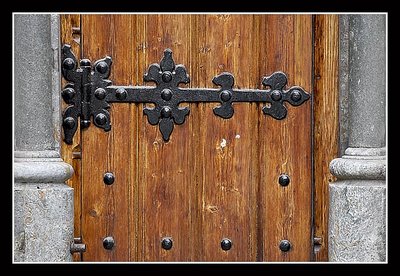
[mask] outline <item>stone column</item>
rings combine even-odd
[[[72,261],[70,246],[73,239],[73,189],[66,185],[65,181],[72,176],[73,170],[71,166],[63,162],[60,156],[60,96],[59,53],[59,16],[47,14],[15,14],[14,19],[14,168],[14,262],[47,262]]]
[[[348,87],[348,147],[342,157],[333,160],[330,164],[330,171],[337,177],[337,181],[329,185],[330,200],[329,213],[329,260],[336,262],[386,262],[386,123],[385,119],[386,93],[386,15],[362,14],[364,15],[342,15],[341,25],[348,24],[348,29],[343,27],[341,37],[348,40],[348,49],[344,49],[341,53],[347,54],[348,68],[341,67],[340,76],[347,76],[348,84],[340,87]]]

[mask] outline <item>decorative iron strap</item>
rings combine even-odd
[[[77,66],[77,60],[69,45],[64,45],[62,49],[62,73],[65,79],[69,82],[62,92],[63,99],[69,106],[64,110],[63,119],[64,141],[70,145],[77,128],[78,117],[80,117],[81,128],[89,127],[91,116],[96,126],[107,131],[111,130],[109,107],[109,103],[123,102],[128,103],[153,103],[155,108],[145,107],[143,111],[151,125],[158,125],[164,141],[168,141],[173,130],[175,124],[183,124],[190,111],[188,107],[179,107],[179,103],[220,102],[220,106],[214,108],[214,114],[225,119],[231,118],[234,113],[233,102],[251,102],[270,103],[262,108],[264,113],[280,120],[286,117],[287,110],[282,102],[287,102],[294,106],[299,106],[310,98],[310,95],[297,85],[284,91],[288,79],[283,72],[276,72],[262,79],[262,84],[271,88],[266,90],[254,89],[234,89],[234,75],[225,72],[213,78],[212,82],[221,89],[205,88],[179,88],[180,83],[189,84],[189,78],[184,65],[176,65],[172,57],[172,52],[169,48],[164,51],[164,55],[159,64],[151,64],[144,76],[144,82],[154,82],[157,86],[113,86],[111,81],[107,79],[110,74],[112,59],[108,56],[95,62],[92,67],[90,60],[86,59],[80,60],[80,67]]]

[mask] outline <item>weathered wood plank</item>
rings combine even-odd
[[[339,49],[338,42],[338,15],[316,15],[314,33],[315,39],[314,68],[314,156],[314,223],[315,231],[314,235],[321,238],[321,245],[316,247],[315,261],[328,261],[328,211],[329,203],[328,186],[330,182],[335,181],[334,177],[329,170],[329,162],[338,156],[338,135],[339,131],[338,110],[338,53]]]
[[[129,260],[129,246],[128,217],[129,211],[128,200],[130,171],[129,162],[124,161],[129,158],[130,151],[129,142],[129,132],[125,131],[129,125],[129,118],[125,113],[129,114],[130,108],[128,104],[121,104],[117,107],[111,106],[111,120],[112,128],[110,132],[105,132],[101,129],[92,126],[82,131],[82,166],[83,200],[82,215],[84,226],[82,230],[84,242],[88,244],[87,250],[84,256],[84,261],[100,261]],[[117,65],[113,66],[111,78],[115,83],[125,83],[130,81],[130,66],[125,66],[131,58],[131,51],[122,46],[130,43],[130,26],[121,15],[83,15],[82,20],[82,41],[83,45],[82,52],[84,56],[94,61],[107,55],[111,55]],[[112,250],[104,250],[102,242],[106,236],[112,236],[116,242]],[[115,176],[115,183],[109,186],[103,183],[103,174],[111,171]]]
[[[106,132],[92,125],[90,127],[81,131],[82,141],[82,220],[83,227],[82,230],[83,241],[87,244],[87,249],[84,255],[83,261],[105,261],[110,260],[110,253],[103,248],[102,241],[104,237],[108,236],[108,212],[107,208],[110,204],[107,194],[110,189],[104,185],[103,178],[104,173],[108,171],[108,141],[111,132]],[[82,55],[93,62],[101,57],[109,54],[111,50],[109,43],[109,34],[111,22],[111,16],[107,15],[82,15],[81,21],[82,35]]]
[[[127,157],[125,162],[129,162],[130,177],[129,180],[129,209],[127,210],[129,214],[129,223],[128,227],[129,235],[129,261],[138,261],[138,235],[137,235],[139,227],[138,222],[139,211],[138,210],[138,173],[139,159],[140,159],[138,151],[139,140],[138,131],[138,118],[142,111],[137,105],[130,105],[130,112],[123,116],[129,116],[129,129],[124,131],[129,133],[130,140],[126,141],[129,145],[129,157]],[[129,68],[130,75],[129,84],[136,85],[142,81],[143,76],[140,76],[138,71],[138,51],[139,53],[138,40],[138,15],[129,15],[131,16],[125,19],[130,22],[130,33],[126,35],[130,36],[129,45],[120,46],[127,48],[131,53],[130,59],[125,61],[125,62]]]
[[[139,136],[139,172],[138,176],[139,196],[139,232],[138,247],[141,255],[138,259],[149,261],[183,261],[190,260],[192,249],[190,236],[192,186],[193,158],[192,129],[193,121],[190,116],[183,125],[175,125],[174,130],[168,143],[164,142],[157,126],[150,125],[146,117],[141,113],[138,126]],[[143,46],[139,52],[139,73],[142,77],[151,63],[159,62],[163,55],[163,49],[170,48],[173,52],[173,58],[177,64],[190,64],[190,17],[183,15],[147,15],[140,18],[138,26],[141,30],[139,40]],[[162,237],[171,237],[173,241],[173,246],[171,250],[164,250],[161,246]],[[191,105],[190,110],[196,112]],[[139,105],[141,110],[143,105]]]
[[[130,182],[132,174],[136,173],[131,167],[130,158],[136,158],[136,152],[131,150],[130,143],[132,132],[128,130],[135,129],[136,121],[130,117],[132,105],[125,103],[112,104],[111,109],[112,115],[111,117],[112,129],[110,133],[108,144],[108,170],[114,173],[115,177],[115,181],[113,185],[107,187],[108,191],[107,200],[109,200],[108,211],[108,227],[107,232],[114,237],[116,244],[115,248],[110,252],[112,261],[129,261],[129,256],[131,236],[129,229],[130,220],[129,219],[131,213],[129,201],[130,189],[135,186]],[[130,84],[133,70],[132,59],[132,51],[128,45],[132,45],[131,26],[130,15],[111,15],[111,26],[109,43],[114,64],[110,77],[116,85]]]
[[[203,256],[199,256],[201,261],[246,261],[255,260],[256,256],[256,204],[255,199],[258,180],[257,160],[256,156],[257,146],[257,123],[258,113],[254,104],[236,104],[233,118],[228,120],[217,117],[213,114],[212,109],[217,104],[202,104],[199,111],[201,120],[197,122],[200,126],[200,141],[198,157],[203,164],[200,169],[202,177],[201,187],[202,191],[201,198],[202,227],[196,233],[202,237]],[[203,87],[211,87],[213,77],[225,71],[233,73],[235,77],[235,87],[244,88],[259,86],[260,80],[258,73],[258,60],[253,57],[254,46],[258,43],[252,15],[209,15],[198,17],[198,27],[196,31],[198,43],[191,48],[199,52],[198,59],[193,61],[196,66],[194,70],[199,72],[196,78],[197,85]],[[233,246],[228,252],[221,249],[220,243],[223,238],[231,239]]]
[[[311,255],[311,171],[311,100],[295,108],[288,105],[288,115],[282,122],[260,113],[260,170],[261,174],[260,195],[260,215],[259,224],[261,228],[260,239],[262,251],[262,261],[308,261]],[[288,79],[288,86],[299,85],[311,93],[312,51],[312,28],[311,15],[271,15],[263,18],[264,40],[260,43],[266,47],[261,55],[265,56],[262,67],[268,75],[276,70],[286,72]],[[292,247],[290,251],[285,253],[279,250],[279,242],[285,239],[291,241]],[[278,177],[284,173],[288,174],[291,180],[289,186],[283,187],[278,184]]]

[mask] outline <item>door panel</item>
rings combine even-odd
[[[83,241],[87,244],[87,249],[82,259],[86,261],[95,260],[104,261],[114,260],[125,261],[129,260],[130,246],[130,222],[135,220],[130,220],[131,213],[129,199],[135,184],[131,179],[135,173],[135,163],[130,161],[137,156],[133,142],[137,143],[135,135],[135,119],[137,115],[136,106],[123,103],[111,107],[112,113],[111,120],[112,128],[110,132],[105,132],[95,127],[90,127],[82,131],[82,183],[83,187],[82,230]],[[132,45],[132,37],[128,35],[131,29],[131,17],[123,15],[118,16],[106,15],[84,15],[82,19],[82,55],[93,61],[99,56],[111,55],[114,63],[119,66],[113,66],[110,77],[115,83],[131,83],[133,68],[131,64],[133,53],[126,45]],[[111,250],[105,250],[103,246],[103,239],[108,236],[114,237],[115,247]],[[111,185],[104,185],[103,176],[106,172],[112,172],[115,176],[115,182]]]
[[[92,126],[81,131],[82,160],[82,238],[88,249],[83,255],[83,261],[309,261],[312,255],[312,197],[311,99],[298,107],[287,105],[288,115],[281,121],[262,114],[262,104],[236,103],[234,116],[227,120],[214,115],[212,109],[216,104],[188,104],[190,112],[183,125],[176,125],[169,142],[164,142],[157,126],[150,125],[143,113],[143,104],[111,103],[111,131],[107,132]],[[93,61],[108,55],[113,58],[110,80],[116,85],[144,85],[143,76],[150,64],[159,62],[166,47],[172,49],[175,62],[186,66],[191,79],[189,87],[214,87],[211,81],[217,74],[227,71],[235,76],[235,88],[262,88],[261,78],[277,71],[284,71],[288,77],[288,86],[298,85],[312,93],[312,15],[155,15],[81,15],[81,55]],[[113,172],[116,180],[112,185],[105,185],[102,178],[105,172]],[[103,248],[103,239],[108,236],[115,238],[115,245],[110,251]],[[281,173],[290,175],[290,184],[284,188],[277,183]],[[174,242],[171,250],[161,249],[162,237],[170,237]],[[280,240],[288,239],[292,246],[287,253],[279,249]],[[227,251],[221,249],[220,241],[224,238],[232,240],[232,248]]]
[[[293,261],[309,260],[311,256],[311,174],[311,102],[309,101],[299,108],[288,107],[287,117],[281,121],[259,114],[260,134],[259,156],[260,160],[260,195],[261,208],[260,223],[263,227],[260,234],[264,260]],[[311,80],[312,56],[312,24],[310,16],[302,15],[288,15],[286,16],[269,16],[265,28],[265,43],[268,54],[261,67],[269,73],[280,69],[288,75],[288,86],[299,85],[308,91],[312,90]],[[289,240],[293,246],[288,253],[281,252],[278,248],[279,242],[284,239]],[[290,182],[288,186],[282,188],[278,183],[279,176],[284,173],[290,176]]]
[[[211,109],[217,104],[202,104],[199,111],[198,125],[200,123],[199,144],[200,151],[198,155],[202,160],[202,170],[200,174],[203,178],[200,184],[202,202],[200,206],[202,226],[196,234],[202,237],[203,257],[199,256],[201,260],[210,261],[246,261],[255,260],[257,251],[256,204],[256,191],[258,180],[256,155],[258,135],[257,116],[258,114],[256,104],[236,104],[233,119],[226,120],[214,115]],[[242,88],[259,86],[260,80],[258,73],[258,60],[251,57],[258,42],[258,33],[250,31],[256,26],[254,16],[215,15],[211,16],[202,15],[196,18],[197,28],[197,43],[192,48],[196,55],[193,59],[193,71],[198,73],[193,80],[193,85],[197,84],[202,87],[210,87],[210,80],[215,76],[225,71],[231,72],[235,77],[235,85]],[[232,242],[232,248],[228,251],[221,250],[220,243],[223,238],[229,238]]]
[[[315,17],[315,28],[314,74],[315,78],[314,85],[313,109],[314,115],[313,155],[314,171],[314,235],[320,240],[316,246],[315,255],[315,261],[328,261],[328,227],[329,193],[329,183],[337,180],[329,171],[329,162],[339,156],[339,51],[339,15],[329,14],[324,15],[319,15]]]
[[[192,200],[195,190],[193,186],[194,181],[192,173],[194,169],[192,164],[195,157],[192,153],[194,146],[192,137],[193,131],[193,118],[189,115],[184,124],[175,126],[170,142],[165,143],[157,126],[151,126],[142,111],[139,115],[138,136],[139,163],[138,186],[138,211],[140,215],[138,233],[138,255],[140,260],[169,261],[187,261],[192,259],[192,242],[190,237],[194,236],[190,229]],[[177,64],[181,63],[187,66],[190,64],[190,17],[181,15],[147,15],[138,18],[138,26],[139,33],[136,43],[140,47],[138,64],[140,68],[138,83],[143,84],[142,78],[151,63],[159,62],[166,47],[173,50],[174,58]],[[172,250],[165,250],[161,248],[161,241],[163,237],[170,237],[173,242]],[[192,114],[198,112],[192,104],[190,108]],[[140,111],[144,105],[140,105]]]

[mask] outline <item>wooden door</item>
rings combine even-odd
[[[189,104],[190,114],[183,125],[176,125],[169,141],[164,141],[157,126],[150,125],[143,113],[144,104],[112,103],[110,108],[112,129],[108,132],[93,126],[76,133],[72,147],[64,145],[64,152],[80,152],[74,163],[79,175],[74,181],[76,214],[75,232],[88,247],[81,260],[88,261],[310,261],[313,257],[312,184],[312,99],[297,107],[286,105],[288,111],[286,119],[277,120],[261,112],[263,104],[251,103],[235,104],[235,113],[231,119],[223,119],[214,115],[211,109],[219,104],[207,103]],[[210,82],[214,76],[226,71],[235,75],[235,88],[262,88],[261,78],[277,71],[284,71],[288,78],[287,87],[298,85],[313,94],[313,24],[311,15],[181,15],[177,14],[147,15],[103,15],[62,15],[63,43],[70,43],[76,54],[93,61],[108,55],[112,57],[113,63],[110,78],[114,85],[144,85],[143,76],[150,64],[159,62],[166,47],[172,49],[175,62],[186,66],[190,79],[189,87],[217,87]],[[107,171],[116,175],[113,185],[105,185],[102,178]],[[111,251],[104,248],[103,239],[110,236],[116,241]],[[282,187],[278,181],[280,174],[289,174],[290,184]],[[170,250],[163,249],[160,242],[166,237],[172,239],[173,245]],[[221,249],[221,240],[226,238],[232,241],[231,250]],[[282,240],[290,240],[290,250],[284,253],[279,246]]]

